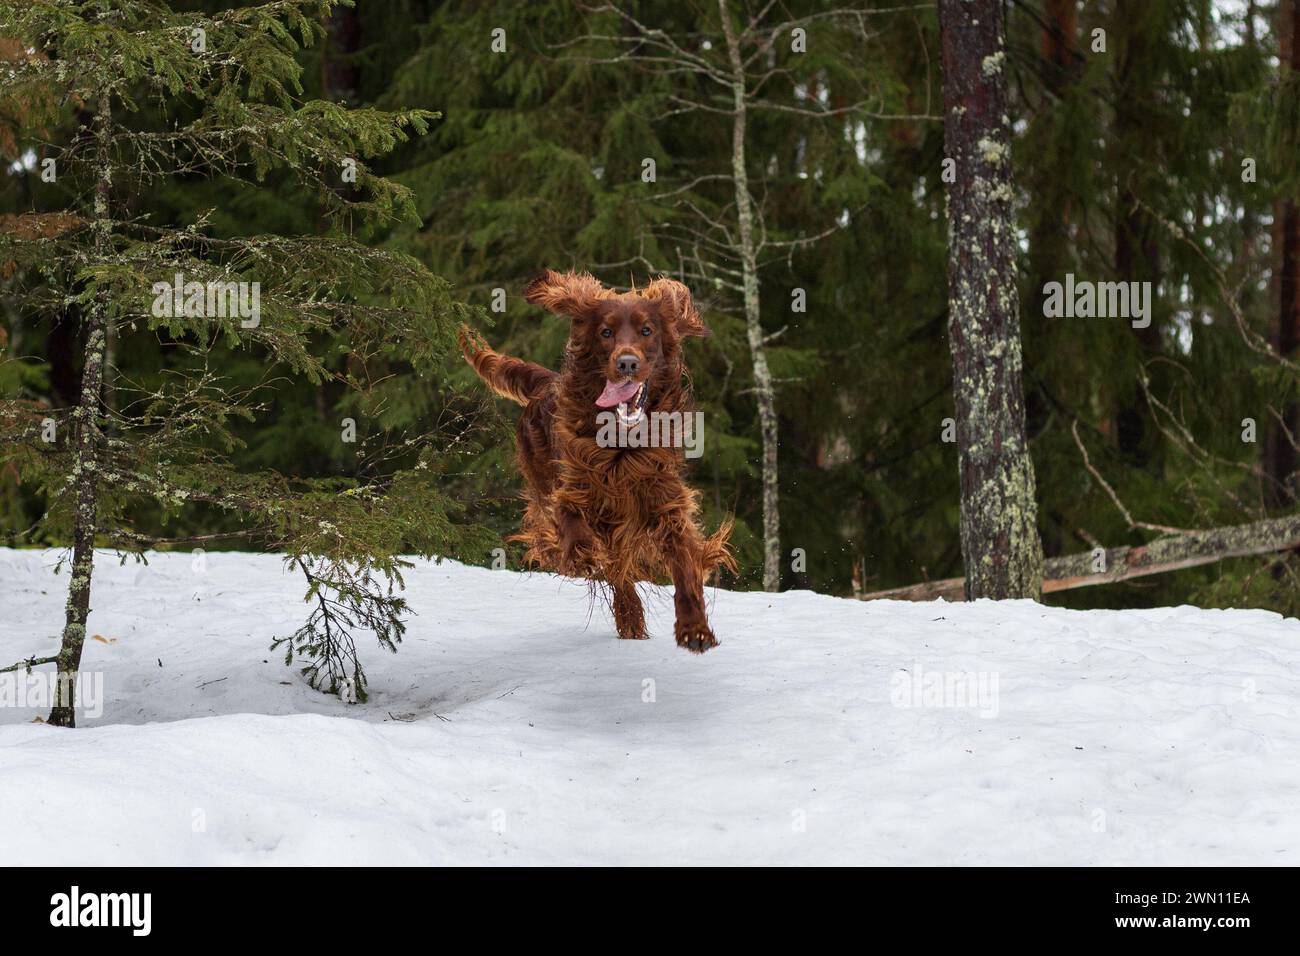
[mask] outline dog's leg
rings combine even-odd
[[[618,636],[622,639],[645,640],[648,636],[646,628],[643,605],[636,590],[635,582],[614,585],[613,609]]]
[[[674,586],[674,600],[676,616],[675,633],[677,644],[695,653],[703,653],[719,643],[708,624],[703,593],[702,547],[697,535],[685,535],[671,541],[667,550]]]
[[[585,519],[575,511],[566,508],[557,510],[556,525],[562,551],[563,566],[559,570],[564,574],[575,577],[592,577],[596,572],[598,561],[594,534]]]

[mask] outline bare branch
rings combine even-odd
[[[21,669],[30,672],[33,667],[49,663],[57,663],[59,657],[53,656],[42,658],[37,658],[34,656],[23,661],[1,668],[0,673],[15,671]]]
[[[1110,485],[1091,463],[1087,450],[1078,433],[1078,423],[1077,419],[1072,422],[1072,433],[1077,446],[1082,455],[1084,466],[1105,491],[1124,518],[1130,529],[1137,530],[1145,530],[1167,534],[1178,534],[1189,533],[1184,529],[1136,521]]]

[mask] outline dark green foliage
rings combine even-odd
[[[364,702],[368,699],[365,674],[360,662],[352,632],[358,627],[372,633],[386,650],[395,653],[405,631],[404,617],[409,611],[405,601],[395,592],[403,583],[399,573],[377,576],[364,566],[358,569],[339,562],[313,564],[304,558],[294,557],[288,562],[304,575],[309,585],[305,599],[313,606],[308,619],[293,635],[276,638],[271,645],[272,651],[283,647],[285,664],[291,665],[295,657],[309,662],[300,669],[312,688],[343,696],[350,702]]]
[[[312,618],[288,646],[305,656],[312,685],[335,691],[344,670],[364,694],[364,679],[347,626],[370,629],[390,651],[401,634],[400,554],[481,553],[490,540],[443,491],[438,476],[475,445],[478,427],[449,415],[435,423],[393,419],[375,385],[393,376],[427,377],[454,345],[457,325],[480,317],[419,260],[373,242],[396,223],[417,221],[412,191],[373,172],[369,164],[427,130],[436,113],[353,108],[305,95],[301,51],[321,41],[333,0],[293,0],[211,13],[178,11],[153,0],[106,3],[0,4],[0,36],[23,38],[15,70],[0,81],[0,116],[11,123],[4,138],[58,164],[53,184],[27,175],[0,232],[8,332],[0,350],[21,331],[23,350],[0,353],[0,467],[22,484],[0,504],[15,519],[12,542],[63,543],[77,521],[92,521],[98,544],[129,551],[226,539],[284,552],[309,575]],[[76,359],[54,343],[96,309],[106,309],[110,329],[104,390],[93,422],[69,408],[76,394],[51,384],[52,367],[76,374]],[[111,103],[106,154],[86,149],[81,102]],[[246,306],[256,285],[260,315],[214,308],[220,299],[191,284],[243,283]],[[98,475],[93,513],[82,519],[70,490],[84,468]],[[98,459],[84,463],[73,436],[89,426],[97,435]],[[92,201],[87,185],[111,180],[107,204]],[[184,287],[179,300],[168,290],[178,274]],[[268,227],[245,216],[257,208]]]
[[[672,113],[675,97],[711,98],[723,92],[697,78],[609,62],[615,18],[577,4],[450,0],[361,1],[357,46],[332,44],[321,4],[297,4],[305,19],[217,13],[209,49],[229,42],[259,70],[218,76],[180,51],[111,34],[124,56],[121,155],[163,156],[178,132],[218,175],[125,162],[115,190],[124,207],[109,262],[84,260],[86,180],[74,163],[86,149],[76,102],[41,90],[47,67],[24,66],[22,87],[0,105],[0,146],[7,162],[66,148],[74,164],[57,186],[40,183],[39,168],[0,176],[0,215],[74,212],[76,221],[0,219],[5,427],[22,431],[74,404],[82,307],[102,285],[118,291],[114,413],[150,422],[109,429],[134,448],[116,466],[134,475],[165,458],[168,485],[196,489],[182,508],[158,485],[109,489],[102,514],[143,539],[269,530],[229,541],[337,556],[314,520],[361,523],[359,549],[434,550],[480,563],[519,520],[508,405],[493,406],[448,344],[460,317],[484,326],[493,346],[555,367],[566,324],[522,303],[522,285],[544,267],[583,267],[620,286],[679,269],[694,211],[726,220],[730,182],[696,179],[728,168],[727,115]],[[1252,332],[1265,336],[1278,310],[1271,228],[1276,202],[1300,195],[1297,77],[1278,71],[1276,3],[1259,3],[1254,24],[1200,0],[1081,4],[1061,63],[1045,55],[1047,2],[1006,4],[1028,432],[1037,476],[1040,528],[1047,556],[1144,541],[1082,464],[1071,426],[1136,520],[1182,528],[1242,522],[1266,512],[1260,453],[1271,410],[1298,398],[1296,376],[1248,346],[1229,301]],[[763,263],[763,328],[783,334],[770,347],[781,434],[782,552],[804,549],[808,567],[786,583],[837,593],[870,590],[960,574],[955,447],[940,438],[952,410],[945,285],[946,237],[937,30],[933,9],[892,3],[803,0],[781,4],[776,19],[863,6],[869,40],[828,18],[809,31],[806,55],[777,44],[768,98],[787,107],[815,88],[834,106],[867,105],[834,121],[771,109],[753,114],[749,174],[776,241],[828,233]],[[735,510],[742,587],[758,586],[761,566],[760,440],[742,312],[729,290],[691,281],[714,335],[687,348],[707,436],[694,472],[711,523]],[[1290,569],[1244,560],[1055,597],[1078,607],[1210,602],[1296,609]],[[1045,319],[1041,287],[1070,273],[1096,282],[1121,278],[1116,230],[1134,208],[1155,281],[1154,334],[1142,338],[1122,319]],[[62,543],[69,524],[57,494],[67,452],[26,441],[3,450],[0,508],[8,543]],[[149,283],[176,268],[266,278],[262,328],[151,317]],[[719,31],[717,3],[635,0],[618,6],[696,46]],[[230,4],[178,1],[175,15],[147,3],[148,30],[208,17]],[[340,62],[353,70],[346,114],[326,79]],[[360,161],[357,188],[342,188],[333,164],[352,151]],[[49,8],[68,18],[82,5],[8,4],[10,18]],[[251,118],[266,136],[220,137],[218,127]],[[283,510],[245,512],[261,487]],[[278,53],[286,25],[312,45]],[[341,418],[357,420],[357,444],[338,441]],[[659,182],[640,181],[643,158],[657,159]],[[374,489],[375,501],[337,497],[351,487]],[[793,289],[807,290],[807,312],[790,312]],[[394,493],[422,503],[414,510],[384,504]],[[1256,444],[1241,441],[1245,417],[1258,424]],[[505,312],[489,313],[494,289],[505,289]],[[1245,157],[1259,166],[1255,183],[1241,179]],[[1093,52],[1093,30],[1106,30],[1107,51]],[[738,18],[766,6],[732,0]],[[506,53],[490,50],[496,28],[505,30]],[[25,134],[6,138],[18,115]]]

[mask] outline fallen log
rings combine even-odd
[[[1086,552],[1046,559],[1044,563],[1044,593],[1107,584],[1209,564],[1228,558],[1261,555],[1300,547],[1300,519],[1299,515],[1164,536],[1145,545],[1107,549],[1104,553]],[[964,578],[959,577],[920,583],[862,595],[862,601],[883,599],[921,601],[939,599],[964,600]]]

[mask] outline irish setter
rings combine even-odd
[[[692,414],[693,408],[681,347],[683,338],[708,334],[685,285],[662,277],[639,290],[618,294],[585,273],[548,271],[525,288],[526,300],[570,319],[570,332],[560,372],[492,351],[477,334],[463,327],[460,345],[467,361],[495,392],[525,407],[517,429],[517,459],[526,482],[526,511],[521,533],[512,538],[527,543],[527,559],[545,569],[608,584],[619,638],[642,639],[648,636],[636,582],[670,577],[674,585],[677,644],[699,654],[718,644],[707,620],[703,592],[704,580],[720,567],[736,570],[727,545],[731,527],[729,518],[713,536],[705,537],[698,525],[698,494],[684,483],[685,456],[679,447],[626,447],[600,437],[614,407],[623,426],[664,420],[654,413]]]

